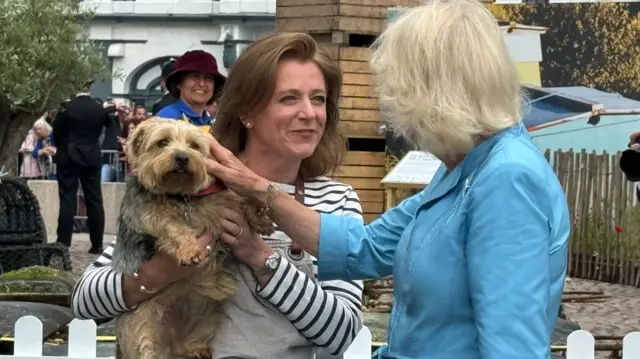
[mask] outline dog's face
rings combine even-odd
[[[206,133],[195,126],[180,120],[165,119],[153,117],[140,123],[132,134],[127,145],[127,156],[132,167],[133,172],[138,178],[139,183],[152,193],[167,194],[194,195],[211,185],[213,178],[206,172],[205,158],[212,158],[210,151],[210,144]]]

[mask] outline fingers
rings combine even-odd
[[[633,144],[637,143],[636,142],[640,136],[640,131],[636,131],[632,133],[631,133],[630,137],[630,141],[629,146],[630,148]]]
[[[238,225],[241,226],[245,226],[247,223],[244,218],[244,214],[241,213],[233,209],[228,208],[224,208],[222,211],[222,216],[229,221],[233,222]]]
[[[197,241],[202,248],[203,248],[208,245],[210,245],[213,241],[213,237],[211,233],[205,233],[197,239]]]
[[[220,237],[221,240],[228,245],[233,248],[240,243],[239,239],[236,237],[226,232],[223,232]]]
[[[229,159],[232,155],[232,153],[227,149],[220,144],[212,135],[210,138],[210,150],[215,159],[216,159],[221,162],[221,161]]]
[[[205,266],[205,265],[209,263],[212,256],[212,253],[211,246],[207,245],[208,250],[209,249],[208,253],[196,266],[197,268],[201,268]]]
[[[215,160],[209,159],[205,159],[206,172],[224,181],[226,178],[226,168],[220,164],[220,163]]]
[[[241,227],[237,224],[233,222],[226,219],[221,219],[221,224],[224,232],[230,234],[230,235],[235,236],[239,235],[241,231]]]

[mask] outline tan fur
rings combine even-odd
[[[173,256],[178,262],[188,264],[197,263],[205,258],[206,253],[195,240],[203,233],[210,232],[216,237],[212,245],[213,251],[210,263],[197,275],[169,286],[133,310],[120,315],[117,320],[117,358],[135,359],[210,358],[212,354],[211,347],[220,315],[220,301],[234,294],[235,284],[233,277],[225,268],[228,249],[217,238],[222,230],[220,222],[221,210],[226,207],[241,209],[246,215],[250,225],[262,234],[274,233],[271,220],[256,215],[256,205],[228,191],[197,197],[197,193],[211,184],[213,179],[207,174],[203,159],[210,156],[208,135],[196,127],[181,121],[152,118],[139,125],[133,134],[128,146],[127,153],[139,182],[145,189],[157,195],[154,200],[141,205],[135,214],[124,220],[137,232],[149,234],[157,239],[156,250]],[[186,154],[189,159],[189,170],[185,173],[175,173],[175,156],[178,152]],[[186,201],[180,201],[174,196],[165,196],[166,192],[186,196]]]

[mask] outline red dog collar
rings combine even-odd
[[[220,192],[228,188],[221,182],[222,181],[214,180],[214,182],[208,187],[204,189],[197,194],[198,198],[200,196],[204,196],[210,194]]]

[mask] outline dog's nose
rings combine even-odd
[[[187,166],[189,162],[189,158],[188,158],[187,154],[186,154],[182,152],[179,152],[174,155],[174,159],[179,168],[183,168]]]

